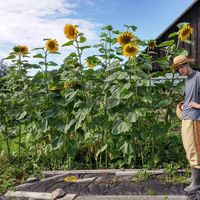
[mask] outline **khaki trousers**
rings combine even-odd
[[[182,120],[182,129],[181,127],[183,145],[186,152],[186,155],[191,167],[196,168],[200,168],[200,121],[186,120]]]

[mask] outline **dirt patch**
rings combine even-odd
[[[184,187],[186,187],[186,184],[178,184],[166,183],[162,176],[152,176],[146,180],[139,181],[131,176],[117,176],[114,174],[68,174],[66,175],[59,175],[48,178],[44,180],[39,181],[35,183],[31,183],[23,185],[17,187],[16,186],[17,190],[23,191],[42,192],[52,192],[58,188],[62,188],[66,193],[70,193],[80,195],[184,195]],[[69,180],[73,177],[77,180]]]

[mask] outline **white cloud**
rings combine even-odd
[[[63,32],[64,25],[68,23],[75,24],[79,26],[79,31],[84,33],[89,40],[88,42],[95,41],[98,37],[95,29],[101,25],[82,19],[75,19],[76,13],[77,3],[70,3],[69,0],[8,0],[0,2],[0,25],[0,40],[1,54],[5,53],[9,48],[11,52],[13,45],[26,45],[32,48],[40,47],[44,45],[43,38],[56,38],[60,44],[67,42]]]

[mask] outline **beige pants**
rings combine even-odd
[[[186,152],[186,155],[191,167],[196,168],[200,168],[200,121],[186,120],[182,120],[182,139],[184,148]]]

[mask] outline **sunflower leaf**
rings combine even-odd
[[[83,46],[79,48],[81,49],[82,50],[92,47],[90,46]]]
[[[86,38],[82,36],[82,38],[81,36],[79,42],[82,43],[86,41]]]
[[[72,41],[74,40],[70,41],[62,45],[62,47],[67,46],[73,45],[74,41]]]
[[[120,31],[116,30],[113,30],[112,33],[116,34],[120,34]]]
[[[37,58],[44,58],[44,56],[40,53],[37,54],[32,57]]]
[[[4,59],[4,60],[8,59],[12,59],[16,57],[15,55],[11,55],[5,58]]]
[[[169,38],[171,38],[177,35],[177,32],[172,32],[174,33],[170,33],[168,37]]]
[[[167,40],[169,41],[165,41],[158,45],[157,46],[157,47],[161,47],[172,46],[174,44],[174,40]]]
[[[35,48],[30,51],[39,50],[44,50],[44,48]]]
[[[179,29],[183,26],[191,23],[186,22],[183,22],[178,24],[177,25],[177,26]]]
[[[194,42],[190,40],[184,40],[185,43],[192,45],[194,45]]]
[[[131,31],[136,31],[137,27],[133,25],[132,26],[126,25],[124,25],[125,27],[129,29],[130,28],[133,30]]]
[[[51,61],[47,63],[49,64],[47,65],[52,66],[58,66],[58,64],[52,61]]]

